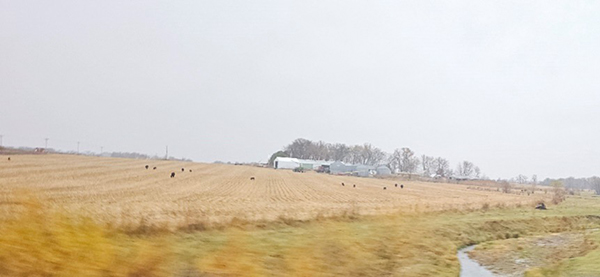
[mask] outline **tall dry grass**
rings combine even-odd
[[[3,220],[0,226],[0,276],[108,276],[112,277],[127,276],[170,276],[168,267],[170,255],[170,247],[159,239],[145,239],[126,236],[104,225],[98,224],[91,219],[54,210],[51,211],[35,198],[28,198],[20,201],[24,211],[10,219]]]
[[[266,276],[457,276],[459,268],[455,250],[461,246],[485,241],[526,236],[530,234],[584,229],[600,225],[600,218],[583,216],[597,211],[597,206],[587,207],[591,202],[568,201],[547,211],[537,211],[529,207],[518,209],[507,207],[488,206],[487,210],[431,212],[370,216],[363,216],[351,206],[337,217],[322,217],[304,221],[284,217],[275,221],[256,222],[240,219],[231,221],[228,226],[210,226],[199,231],[192,228],[175,231],[164,230],[147,220],[123,226],[100,224],[88,218],[47,206],[34,198],[18,200],[23,209],[11,219],[2,220],[0,233],[0,276]],[[201,219],[190,219],[189,223],[195,226],[202,223]]]

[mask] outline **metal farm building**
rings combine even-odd
[[[275,169],[292,169],[296,168],[301,167],[305,169],[316,169],[323,165],[329,166],[332,162],[325,161],[307,160],[294,158],[284,157],[276,157],[273,164]]]

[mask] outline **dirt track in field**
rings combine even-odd
[[[309,219],[319,215],[330,216],[353,212],[361,214],[372,214],[472,208],[479,208],[485,203],[492,205],[503,204],[508,205],[520,203],[528,205],[535,199],[530,197],[469,189],[465,185],[400,181],[319,174],[313,172],[303,173],[254,167],[167,161],[141,160],[62,155],[11,155],[12,161],[8,162],[6,156],[0,156],[0,217],[9,216],[21,207],[23,191],[32,192],[50,207],[80,212],[105,222],[122,223],[144,219],[157,223],[179,223],[192,221],[225,222],[235,217],[246,220],[272,220],[282,217],[297,219]],[[405,189],[394,188],[394,183],[405,184]],[[175,178],[169,178],[171,172],[177,173]],[[147,164],[151,167],[147,170],[143,167]],[[158,170],[151,170],[156,165]]]

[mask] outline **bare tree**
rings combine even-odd
[[[535,173],[533,176],[532,174],[531,181],[531,190],[534,194],[535,192],[538,181],[537,178],[537,176]]]
[[[398,172],[414,173],[417,169],[419,164],[419,159],[414,156],[414,152],[408,148],[402,148],[400,149],[396,149],[392,155],[390,163],[394,168]]]
[[[441,177],[448,177],[452,176],[452,170],[450,169],[450,165],[449,161],[441,157],[437,157],[433,162],[432,168],[433,167],[434,168],[436,175],[440,176]]]
[[[284,148],[284,151],[290,155],[290,157],[294,158],[307,159],[311,156],[310,151],[313,143],[309,140],[301,138],[295,140],[289,145]]]
[[[415,161],[414,153],[408,148],[402,148],[400,149],[396,149],[391,155],[388,159],[388,165],[396,172],[407,172],[405,173],[413,172],[418,165]]]
[[[385,157],[385,153],[378,148],[374,147],[370,144],[366,143],[364,145],[360,147],[360,164],[372,165],[376,165],[383,161]]]
[[[461,176],[468,177],[469,177],[473,176],[474,172],[474,164],[468,161],[463,161],[463,162],[458,164],[457,166],[456,173]]]
[[[329,148],[330,156],[332,160],[337,161],[349,162],[348,157],[350,156],[351,148],[344,144],[338,143],[334,144],[330,144],[328,148]]]
[[[475,177],[479,179],[480,177],[481,179],[481,171],[479,167],[477,165],[476,167],[475,165],[474,170]]]
[[[519,174],[515,179],[516,182],[520,184],[524,184],[527,183],[528,179],[528,177],[522,174]]]
[[[424,175],[429,177],[430,175],[434,173],[435,169],[434,166],[434,162],[435,158],[432,156],[422,155],[421,158],[421,167],[423,174]]]
[[[309,159],[322,160],[329,160],[329,151],[328,144],[322,141],[320,141],[315,143],[311,143],[308,147],[308,157]]]

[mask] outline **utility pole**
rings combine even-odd
[[[78,140],[77,145],[77,154],[79,154],[79,149],[80,143]]]
[[[48,146],[48,142],[49,138],[45,138],[45,148],[49,147]]]
[[[168,144],[166,147],[166,151],[165,160],[168,160]]]

